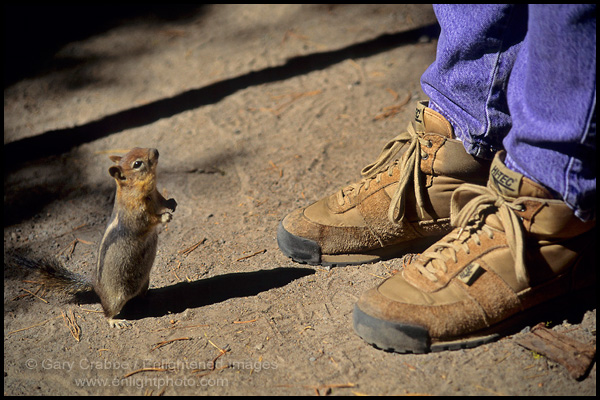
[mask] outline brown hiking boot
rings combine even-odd
[[[453,191],[465,182],[485,184],[489,171],[489,162],[478,160],[466,152],[462,143],[454,137],[450,123],[438,113],[427,107],[427,102],[420,102],[417,107],[415,121],[409,124],[407,129],[387,144],[377,160],[363,169],[361,181],[346,187],[334,194],[286,216],[279,225],[277,239],[281,251],[296,262],[327,266],[363,264],[401,255],[409,250],[423,249],[450,231],[450,198]]]
[[[415,353],[472,347],[488,342],[522,327],[533,316],[543,319],[541,312],[554,310],[566,301],[570,294],[590,292],[595,300],[595,221],[585,223],[578,219],[564,202],[553,198],[543,187],[504,166],[502,151],[493,162],[487,187],[466,184],[455,191],[452,197],[452,222],[456,229],[407,263],[400,272],[362,295],[354,308],[353,323],[355,332],[365,340],[381,349]]]

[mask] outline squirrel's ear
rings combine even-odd
[[[118,180],[124,180],[125,178],[126,177],[122,174],[122,170],[120,166],[113,166],[109,168],[109,174],[114,178]]]
[[[120,156],[109,156],[109,159],[118,164],[120,161],[122,157]]]

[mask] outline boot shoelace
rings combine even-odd
[[[506,237],[507,243],[515,261],[516,276],[520,283],[528,283],[529,279],[525,264],[524,229],[520,218],[514,211],[525,211],[524,205],[517,200],[513,201],[508,201],[495,191],[486,187],[470,184],[463,184],[453,192],[451,203],[451,223],[455,228],[443,241],[439,241],[422,254],[421,263],[414,263],[415,267],[426,277],[435,283],[437,280],[436,271],[447,272],[446,261],[450,259],[457,263],[457,253],[462,250],[468,255],[471,250],[468,243],[471,239],[476,245],[481,246],[480,234],[486,234],[490,239],[494,239],[494,229],[485,224],[485,218],[493,217],[490,213],[495,214],[502,225]],[[463,192],[478,195],[471,200],[459,211],[458,198]]]
[[[393,224],[402,221],[405,211],[405,192],[412,177],[414,184],[414,190],[418,206],[422,215],[424,211],[420,167],[420,161],[427,158],[427,154],[421,152],[421,146],[432,147],[431,141],[421,138],[416,132],[413,123],[410,123],[406,130],[387,143],[381,152],[376,161],[366,166],[361,172],[363,179],[340,190],[337,195],[339,205],[345,204],[346,198],[352,195],[357,196],[362,188],[368,191],[371,181],[375,179],[379,183],[383,173],[387,172],[388,176],[392,176],[395,168],[402,168],[398,186],[392,199],[388,211],[388,218]],[[408,147],[400,159],[396,159],[390,164],[391,160],[408,142]]]

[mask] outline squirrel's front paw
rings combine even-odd
[[[172,214],[166,212],[162,214],[161,215],[161,222],[163,223],[167,223],[171,221],[172,219]]]

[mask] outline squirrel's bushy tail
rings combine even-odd
[[[20,256],[13,256],[11,259],[11,264],[33,270],[39,277],[42,283],[47,287],[51,289],[57,289],[66,293],[73,294],[82,294],[94,291],[92,282],[88,279],[80,275],[70,271],[65,267],[56,259],[49,258],[38,261]]]

